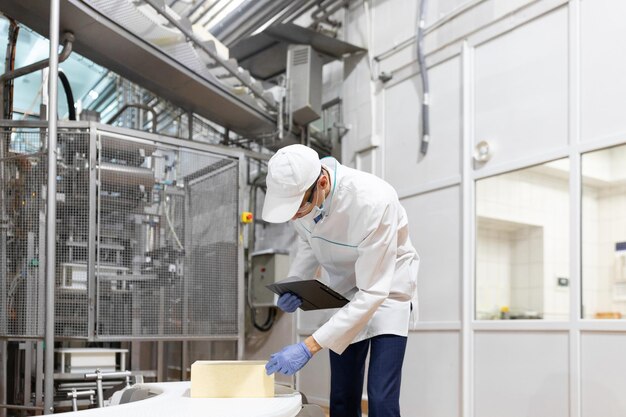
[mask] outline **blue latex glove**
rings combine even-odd
[[[312,354],[303,342],[287,346],[280,351],[271,355],[269,360],[265,367],[267,375],[270,375],[276,372],[279,372],[286,375],[293,375],[303,367],[311,359]]]
[[[289,292],[282,294],[279,298],[277,302],[277,306],[282,310],[286,312],[291,313],[295,311],[302,303],[302,299],[294,294]]]

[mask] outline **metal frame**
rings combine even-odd
[[[192,111],[216,122],[244,136],[253,136],[271,133],[276,130],[276,117],[263,109],[233,94],[223,85],[198,74],[174,60],[157,47],[138,37],[97,11],[81,0],[60,0],[64,10],[60,17],[60,29],[72,31],[76,38],[74,50],[89,59],[119,74],[125,78],[154,92],[188,111]],[[47,37],[49,32],[48,17],[48,3],[35,0],[5,0],[0,7],[2,11]],[[124,55],[119,54],[120,49],[127,51]]]
[[[244,272],[245,268],[244,259],[244,235],[243,224],[240,220],[238,223],[238,236],[237,243],[239,248],[238,253],[238,319],[239,323],[245,323],[245,287]],[[243,213],[243,203],[246,196],[241,185],[246,183],[247,175],[245,156],[240,155],[239,160],[239,182],[238,213]],[[237,356],[238,360],[242,360],[245,352],[245,326],[241,326],[239,330],[238,343],[238,349]]]
[[[245,346],[244,303],[244,264],[242,235],[243,231],[241,223],[237,221],[237,304],[237,334],[224,336],[203,336],[185,335],[137,337],[101,336],[96,333],[97,288],[95,284],[97,251],[100,246],[96,244],[97,230],[97,202],[99,198],[95,185],[101,180],[98,159],[101,137],[119,138],[129,142],[137,142],[162,146],[179,150],[187,150],[228,159],[239,164],[236,178],[238,190],[237,210],[240,211],[244,196],[242,188],[246,182],[246,158],[265,160],[270,156],[245,150],[235,150],[218,146],[125,129],[92,122],[70,122],[58,121],[55,128],[81,130],[88,134],[89,146],[89,186],[88,197],[89,202],[88,215],[89,224],[88,235],[88,316],[87,337],[69,337],[69,339],[81,339],[103,341],[157,341],[161,344],[165,341],[189,341],[193,340],[214,341],[237,341],[237,357],[242,360]],[[47,229],[47,251],[41,253],[41,261],[46,263],[46,315],[40,307],[38,321],[45,325],[45,337],[12,337],[0,336],[0,342],[4,348],[0,353],[1,364],[0,377],[6,378],[6,347],[8,341],[24,341],[29,347],[29,359],[26,365],[32,368],[31,355],[36,355],[37,374],[45,374],[43,380],[37,379],[35,389],[36,398],[44,397],[43,405],[37,401],[34,406],[5,404],[7,396],[0,396],[0,415],[5,414],[5,408],[43,410],[47,413],[52,412],[53,375],[54,353],[53,349],[43,350],[42,338],[49,347],[57,340],[68,339],[68,337],[55,337],[54,303],[56,268],[56,246],[54,239],[56,220],[56,187],[49,187],[46,201],[52,201],[47,210],[48,220],[41,218],[40,225],[42,232]],[[34,128],[45,132],[48,125],[46,121],[13,121],[1,120],[0,128]],[[54,128],[49,136],[53,137],[49,145],[55,151],[49,152],[49,177],[56,180],[56,140],[58,134]],[[40,268],[38,281],[43,288],[44,270]],[[40,235],[39,250],[46,242]],[[184,367],[189,358],[186,352],[183,362]],[[50,216],[54,216],[54,221],[50,221]],[[44,291],[40,291],[42,299]],[[238,213],[233,214],[238,219]],[[33,238],[33,245],[37,244]]]
[[[58,128],[69,128],[94,130],[98,133],[106,134],[108,136],[124,139],[131,139],[135,141],[143,141],[163,143],[229,157],[238,158],[242,155],[249,158],[260,160],[269,160],[272,155],[270,154],[256,152],[245,149],[236,149],[194,141],[167,136],[143,131],[131,130],[126,128],[114,126],[96,122],[86,121],[58,121]],[[43,121],[15,120],[0,120],[0,128],[24,127],[33,128],[47,128],[47,122]]]
[[[234,150],[218,146],[160,135],[147,132],[130,130],[123,128],[92,122],[65,122],[62,127],[77,127],[88,126],[90,134],[96,136],[99,150],[101,137],[111,137],[137,143],[156,143],[177,148],[183,148],[219,156],[224,156],[238,161],[239,171],[239,204],[241,204],[243,196],[242,185],[246,182],[245,169],[245,161],[247,157],[264,160],[269,159],[270,155],[257,153],[245,150]],[[239,327],[237,336],[196,336],[192,335],[156,336],[149,335],[144,337],[138,336],[106,336],[98,335],[95,328],[96,322],[96,313],[90,320],[90,340],[105,341],[200,341],[238,341],[238,357],[242,359],[245,345],[245,338],[243,322],[244,317],[243,300],[243,284],[244,280],[243,261],[243,245],[241,239],[238,239],[238,304],[239,308],[238,317]],[[95,282],[95,274],[89,277],[89,288],[93,288],[96,300],[98,299],[97,295],[98,287]],[[241,224],[238,222],[238,235],[242,236]],[[186,301],[183,307],[187,308]]]
[[[57,123],[58,57],[60,0],[50,0],[50,66],[50,75],[48,83],[49,94],[48,141],[48,177],[46,215],[47,223],[46,239],[47,243],[46,254],[46,297],[45,343],[48,348],[45,350],[44,371],[44,414],[50,414],[54,412],[53,404],[54,390],[54,350],[55,330],[55,288],[56,266],[56,212],[57,142]]]
[[[96,209],[99,205],[97,198],[96,187],[90,185],[89,192],[89,210],[88,253],[87,257],[88,263],[88,286],[88,325],[87,329],[89,335],[96,335],[96,325],[95,321],[96,313],[96,286],[93,281],[96,274],[96,261],[98,257],[96,245],[96,239],[99,233],[96,229],[98,214]],[[89,129],[89,184],[101,183],[99,178],[100,170],[97,170],[98,141],[97,139],[98,135],[95,129]]]
[[[475,268],[475,181],[471,180],[472,170],[472,162],[473,124],[474,116],[472,103],[473,91],[473,51],[465,42],[462,47],[462,105],[461,160],[462,178],[461,187],[462,239],[461,288],[462,304],[461,315],[462,325],[460,338],[461,342],[461,398],[462,416],[470,416],[473,412],[473,374],[474,364],[472,327],[475,307],[475,300],[473,280],[468,277],[473,277]]]

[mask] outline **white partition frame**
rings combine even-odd
[[[626,143],[626,132],[581,139],[581,84],[583,80],[581,73],[581,26],[582,4],[599,0],[539,0],[517,1],[519,8],[510,13],[505,13],[475,30],[454,38],[455,28],[450,29],[455,19],[474,10],[494,5],[499,0],[475,0],[463,5],[453,17],[447,16],[433,23],[426,29],[427,65],[429,69],[453,59],[460,59],[460,139],[459,143],[461,159],[458,171],[443,178],[431,178],[410,188],[403,183],[399,194],[402,202],[457,187],[460,191],[459,203],[462,221],[459,229],[461,266],[459,285],[461,307],[459,320],[432,320],[420,322],[411,332],[409,341],[425,338],[437,333],[458,335],[459,344],[458,353],[459,396],[448,400],[458,403],[456,415],[463,417],[485,417],[476,408],[476,385],[477,353],[476,338],[486,334],[505,337],[512,333],[541,340],[541,335],[566,335],[552,340],[568,356],[556,371],[567,371],[568,392],[566,402],[559,410],[567,409],[568,417],[593,417],[583,414],[583,364],[587,363],[582,348],[584,339],[600,336],[594,346],[602,346],[606,334],[626,336],[626,321],[603,321],[582,319],[581,237],[581,160],[584,153]],[[568,319],[563,321],[531,320],[512,321],[508,320],[485,321],[475,320],[475,261],[476,215],[475,202],[476,182],[482,179],[562,158],[569,158],[570,246],[569,251],[570,307]],[[474,101],[475,93],[475,50],[479,46],[555,12],[566,13],[567,59],[564,77],[567,76],[567,141],[527,156],[502,160],[476,168],[473,163],[476,110]],[[414,46],[414,40],[410,39],[399,43],[376,55],[377,71],[393,75],[390,80],[382,84],[380,90],[373,93],[379,110],[385,111],[390,89],[419,75],[419,69],[414,57],[409,56],[408,46]],[[372,128],[372,135],[383,140],[366,149],[372,171],[385,177],[385,154],[393,144],[385,135],[386,114]],[[413,361],[408,369],[427,370],[418,359],[406,356],[405,361]],[[298,325],[298,336],[303,337],[315,330]],[[420,410],[427,415],[438,415],[436,410]],[[422,389],[418,384],[408,384],[411,390]],[[442,29],[441,36],[427,37]],[[597,352],[589,363],[598,360]],[[345,155],[349,161],[355,155]],[[442,360],[441,356],[433,358],[429,360]],[[370,6],[376,2],[365,2]]]

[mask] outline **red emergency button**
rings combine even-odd
[[[252,212],[243,212],[241,215],[241,222],[245,224],[252,223],[253,219],[253,215]]]

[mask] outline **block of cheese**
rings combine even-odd
[[[195,398],[249,398],[274,397],[274,375],[266,376],[265,367],[266,361],[195,361],[191,367],[191,390],[190,397]]]

